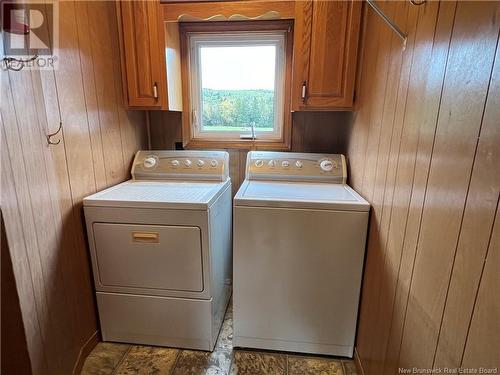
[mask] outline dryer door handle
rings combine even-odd
[[[136,231],[132,232],[132,238],[133,242],[146,243],[159,243],[159,239],[160,237],[158,232],[151,232]]]

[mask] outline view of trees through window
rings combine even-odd
[[[273,41],[268,42],[260,40],[263,38],[260,34],[255,36],[255,44],[246,34],[237,38],[244,38],[240,41],[236,40],[217,41],[215,45],[209,42],[199,48],[200,77],[199,88],[200,107],[197,112],[201,114],[200,124],[202,132],[229,132],[248,133],[253,125],[257,131],[274,133],[276,125],[275,107],[276,103],[275,93],[276,81],[276,60],[277,48]]]
[[[202,125],[204,130],[239,131],[251,128],[252,124],[260,131],[272,131],[274,122],[274,90],[260,89],[248,89],[238,90],[216,89],[202,88]]]

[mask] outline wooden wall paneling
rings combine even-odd
[[[114,18],[111,12],[107,11],[108,5],[104,2],[85,2],[88,9],[89,20],[88,37],[91,41],[92,59],[95,71],[102,72],[101,78],[95,81],[95,89],[99,111],[99,115],[107,182],[108,186],[123,180],[127,175],[124,168],[123,139],[122,131],[117,108],[122,105],[116,102],[118,95],[115,85],[116,77],[115,73],[119,69],[120,63],[117,57],[118,49],[112,47],[111,39],[117,39],[117,33],[113,34]]]
[[[240,169],[239,174],[239,178],[240,184],[244,181],[246,174],[246,169],[247,153],[249,153],[245,150],[241,150],[239,154],[239,159],[240,159],[239,163]]]
[[[88,277],[85,277],[86,263],[82,266],[80,253],[87,251],[83,239],[83,233],[78,233],[78,222],[80,218],[79,212],[74,210],[65,151],[64,130],[56,138],[61,141],[57,147],[49,147],[45,144],[43,157],[45,158],[55,223],[54,229],[58,235],[58,247],[64,249],[72,249],[59,252],[63,266],[63,274],[65,287],[67,291],[68,304],[66,307],[74,317],[72,332],[76,334],[75,347],[68,351],[66,355],[70,358],[78,353],[78,342],[86,339],[88,333],[86,325],[81,323],[89,320],[85,310],[93,312],[93,308],[81,309],[82,305],[91,294],[89,288]],[[42,97],[45,112],[39,116],[45,116],[46,127],[40,126],[40,136],[44,143],[47,132],[52,131],[58,126],[59,119],[57,105],[57,94],[54,84],[53,71],[43,71],[41,72],[33,72],[33,76],[37,77],[41,80],[40,85],[34,84],[36,90],[35,97]],[[95,323],[95,318],[91,316],[90,321]]]
[[[48,374],[48,364],[43,350],[45,339],[45,335],[40,325],[39,314],[41,308],[37,302],[43,293],[41,285],[36,286],[33,281],[33,276],[36,272],[35,268],[38,264],[31,265],[29,245],[36,249],[36,244],[31,235],[25,236],[25,232],[33,226],[24,227],[27,222],[29,226],[29,218],[21,216],[21,210],[26,206],[18,197],[23,191],[17,191],[13,182],[15,178],[11,158],[8,151],[6,128],[4,124],[11,119],[6,116],[5,106],[8,99],[4,89],[9,87],[4,80],[8,74],[2,73],[2,90],[1,143],[1,200],[2,214],[6,223],[12,224],[5,228],[9,239],[9,247],[19,300],[29,356],[33,375]],[[16,173],[17,178],[23,177],[19,169]],[[25,197],[24,193],[21,198]]]
[[[422,208],[426,187],[428,173],[434,141],[437,115],[442,91],[450,38],[455,14],[456,2],[441,2],[439,6],[439,13],[434,34],[432,52],[428,66],[433,67],[427,71],[427,77],[423,102],[423,106],[426,110],[418,120],[421,123],[418,136],[417,151],[412,179],[411,196],[405,224],[405,229],[401,259],[397,282],[391,326],[384,368],[385,373],[392,374],[397,372],[403,328],[407,310],[410,284],[413,271],[418,231],[422,213]]]
[[[361,194],[365,194],[362,189],[365,169],[367,160],[368,144],[373,142],[370,138],[370,134],[373,134],[370,121],[373,104],[371,93],[376,86],[377,82],[376,78],[378,50],[383,42],[386,34],[382,32],[385,26],[369,8],[365,6],[365,28],[363,32],[364,40],[362,59],[358,68],[360,72],[360,81],[356,104],[359,109],[354,115],[348,142],[349,183],[357,189]],[[368,368],[369,363],[368,352],[370,346],[369,339],[372,335],[371,331],[372,327],[368,314],[369,303],[362,303],[360,307],[357,337],[357,351],[363,352],[362,356],[358,355],[360,365],[364,365]],[[375,274],[371,272],[365,272],[363,277],[362,300],[368,297],[370,291],[366,286]],[[373,257],[366,255],[365,260],[365,270],[372,270],[369,265],[373,263]]]
[[[88,10],[88,3],[84,1],[78,1],[74,3],[76,11],[80,16],[76,18],[76,24],[78,29],[79,45],[79,55],[82,72],[82,82],[85,94],[85,98],[89,131],[90,142],[92,146],[92,156],[94,173],[97,189],[101,189],[107,186],[107,180],[102,137],[101,132],[101,127],[99,115],[99,108],[96,88],[92,49],[92,40],[89,33],[90,28]]]
[[[384,365],[386,358],[394,305],[395,292],[400,266],[403,243],[414,172],[416,151],[421,118],[427,71],[427,64],[429,60],[438,6],[438,2],[429,3],[429,7],[419,9],[418,23],[415,32],[410,31],[410,41],[413,34],[415,39],[411,61],[411,70],[406,82],[409,86],[398,95],[406,98],[404,105],[397,105],[396,122],[402,121],[402,134],[393,136],[393,140],[400,142],[396,155],[396,165],[390,165],[388,169],[390,174],[392,170],[396,174],[389,179],[394,181],[391,188],[390,215],[383,215],[383,229],[388,225],[385,247],[385,255],[382,278],[379,310],[377,318],[381,328],[377,336],[377,343],[374,348],[379,352],[378,361],[373,373],[385,374]],[[415,16],[416,10],[413,6],[410,10],[410,15]],[[406,90],[407,94],[403,95]]]
[[[348,130],[348,126],[351,121],[351,112],[293,112],[293,123],[291,151],[321,153],[345,153],[345,138]]]
[[[400,76],[402,67],[403,55],[409,56],[411,51],[411,40],[410,48],[404,51],[401,42],[393,33],[390,39],[391,43],[389,65],[387,73],[387,83],[385,89],[384,100],[378,103],[382,106],[380,137],[374,157],[376,158],[373,194],[372,199],[372,212],[371,216],[372,224],[370,229],[371,233],[368,243],[367,253],[370,258],[371,269],[374,275],[370,279],[370,286],[375,291],[368,296],[366,314],[377,321],[378,305],[381,280],[383,276],[383,265],[385,254],[386,231],[382,227],[384,217],[388,216],[390,209],[384,206],[385,194],[391,143],[394,131],[394,119],[399,88]],[[369,345],[367,351],[369,360],[368,367],[368,372],[375,372],[375,367],[381,363],[380,354],[380,345],[378,339],[382,325],[377,324],[370,327],[372,339],[368,341]],[[396,8],[395,21],[404,28],[408,17],[408,8],[405,3],[398,3]]]
[[[60,45],[59,68],[55,71],[62,116],[64,135],[65,140],[72,195],[75,200],[80,200],[90,192],[96,190],[93,164],[88,162],[92,159],[92,147],[89,135],[86,139],[80,136],[82,129],[89,133],[86,114],[82,114],[81,109],[85,107],[85,92],[81,83],[82,74],[79,55],[78,35],[75,10],[75,4],[71,2],[60,2]]]
[[[373,85],[372,90],[373,94],[369,117],[370,127],[367,142],[365,158],[365,165],[362,185],[357,187],[366,199],[371,199],[373,194],[375,169],[377,160],[376,155],[380,138],[380,133],[383,105],[385,89],[387,81],[387,71],[388,71],[392,32],[383,22],[380,18],[377,18],[378,22],[382,24],[380,37],[381,43],[374,61],[376,66],[374,87]],[[389,17],[394,18],[397,2],[388,2],[381,4],[381,8]]]
[[[393,90],[394,99],[386,92],[386,104],[389,103],[387,121],[389,122],[390,134],[387,138],[389,144],[382,147],[383,143],[381,141],[378,159],[382,162],[383,168],[379,188],[375,190],[374,200],[380,200],[381,210],[378,245],[380,256],[379,260],[380,270],[376,276],[376,283],[371,286],[380,290],[374,307],[375,311],[375,316],[378,322],[375,329],[376,342],[372,344],[371,356],[373,360],[370,373],[377,374],[383,374],[383,368],[388,334],[390,327],[390,320],[385,318],[392,312],[392,302],[393,294],[388,293],[389,274],[387,264],[391,259],[388,249],[389,228],[394,206],[393,201],[394,197],[397,167],[401,153],[401,142],[407,103],[409,81],[413,65],[414,45],[419,8],[412,6],[408,3],[406,8],[407,20],[399,23],[407,32],[409,36],[405,50],[395,57],[400,69],[395,71],[393,76],[389,78],[395,82]],[[377,170],[382,169],[379,164]],[[378,194],[381,198],[376,198]]]
[[[54,82],[54,70],[31,70],[32,94],[36,107],[38,122],[38,137],[35,130],[33,134],[35,139],[40,139],[42,145],[41,149],[45,166],[45,170],[49,195],[48,203],[50,204],[53,222],[44,223],[52,226],[53,234],[52,247],[46,250],[55,269],[55,280],[62,289],[64,296],[63,301],[66,307],[58,306],[59,317],[55,314],[54,319],[62,321],[64,340],[61,341],[62,351],[66,353],[67,366],[63,369],[68,372],[71,368],[71,360],[78,352],[78,345],[73,336],[65,334],[68,330],[78,333],[78,309],[80,297],[71,291],[78,290],[78,284],[73,276],[78,269],[72,269],[72,254],[65,249],[73,247],[74,243],[72,239],[75,233],[71,230],[63,230],[63,220],[64,212],[71,212],[71,201],[67,199],[60,199],[60,197],[70,197],[65,157],[63,148],[50,148],[46,143],[46,135],[55,131],[59,125],[58,109],[56,100],[57,94]],[[45,25],[43,29],[38,31],[48,36],[54,31]],[[56,166],[61,166],[62,173],[57,173]],[[59,141],[63,143],[62,134],[58,134]],[[65,308],[69,310],[69,314],[66,314]],[[50,297],[51,302],[56,298]],[[56,251],[60,248],[64,251]]]
[[[128,121],[132,122],[135,126],[136,142],[136,149],[139,150],[149,149],[149,145],[148,124],[146,118],[147,114],[140,111],[126,111]]]
[[[23,214],[30,217],[29,221],[32,226],[31,234],[36,245],[31,254],[39,265],[35,283],[40,283],[43,291],[38,302],[41,309],[41,324],[45,332],[45,336],[48,341],[59,341],[63,347],[72,347],[72,337],[65,334],[71,328],[63,310],[65,305],[58,305],[52,306],[51,301],[55,300],[67,302],[57,253],[53,251],[57,243],[54,218],[52,214],[51,202],[45,163],[39,129],[39,123],[30,71],[24,70],[16,74],[9,72],[9,87],[14,85],[17,89],[11,91],[12,109],[15,114],[17,122],[17,130],[9,125],[9,133],[12,132],[8,139],[9,154],[18,153],[14,169],[19,169],[24,176],[14,181],[17,190],[22,185],[26,184],[25,196],[26,208]],[[47,351],[49,367],[55,373],[65,371],[66,367],[65,354],[48,346]]]
[[[33,97],[36,104],[38,119],[38,136],[34,133],[34,138],[40,140],[42,145],[41,150],[42,158],[38,152],[33,155],[44,161],[49,195],[47,200],[51,207],[53,222],[45,222],[45,226],[50,224],[53,231],[53,245],[47,249],[52,264],[57,267],[57,273],[61,279],[55,281],[62,284],[58,287],[63,288],[66,306],[58,305],[62,317],[55,316],[56,320],[67,324],[63,332],[67,340],[64,350],[66,359],[69,359],[78,354],[78,344],[74,337],[64,333],[68,330],[79,332],[78,324],[79,316],[77,307],[80,297],[74,292],[89,285],[81,284],[74,278],[75,272],[80,272],[71,255],[67,252],[58,252],[57,248],[73,248],[75,244],[73,239],[74,235],[74,225],[66,227],[64,217],[68,213],[72,219],[72,206],[67,169],[63,147],[58,148],[48,147],[45,137],[53,128],[58,126],[58,112],[56,103],[52,101],[53,113],[47,116],[51,106],[48,102],[56,96],[47,95],[47,82],[53,82],[53,71],[31,71],[31,77],[33,85]],[[67,361],[67,366],[66,371],[70,371],[72,361]],[[44,75],[45,86],[42,82],[42,75]],[[63,142],[61,133],[58,138]],[[57,295],[50,298],[56,300]],[[55,91],[50,92],[55,95]]]
[[[374,84],[376,63],[371,61],[376,55],[379,45],[382,24],[368,7],[364,5],[364,27],[361,34],[366,36],[362,40],[363,45],[362,52],[358,66],[359,71],[357,96],[355,103],[357,111],[354,113],[352,123],[349,129],[348,148],[347,156],[348,160],[349,183],[353,186],[361,186],[364,173],[366,147],[370,128],[369,119],[371,108],[371,101],[368,100]]]
[[[500,362],[499,358],[500,346],[500,322],[498,318],[500,315],[500,299],[498,296],[498,291],[500,287],[500,272],[498,272],[498,266],[500,263],[500,211],[497,204],[497,210],[492,234],[488,252],[485,261],[484,270],[482,274],[481,282],[469,330],[463,358],[460,365],[467,368],[498,368]]]
[[[240,150],[227,150],[229,153],[229,175],[231,179],[232,187],[232,195],[235,195],[242,181],[240,178]]]
[[[400,46],[393,44],[391,30],[379,19],[377,20],[381,23],[380,44],[374,61],[376,65],[375,81],[372,87],[372,93],[369,113],[367,122],[370,126],[368,132],[365,156],[365,165],[362,184],[355,187],[365,198],[372,202],[375,183],[377,159],[382,123],[384,100],[388,75],[389,63],[392,54],[391,47],[401,50]],[[369,228],[369,236],[365,258],[365,270],[362,289],[364,303],[360,309],[360,321],[358,327],[358,336],[366,337],[366,340],[359,340],[357,347],[364,368],[369,368],[371,364],[371,339],[374,333],[374,325],[372,308],[376,295],[367,293],[367,287],[374,282],[376,275],[377,252],[370,250],[378,240],[373,236],[377,236],[377,226],[373,224],[378,216],[378,205],[376,214],[372,209],[371,218],[371,224]],[[385,13],[393,19],[396,13],[396,2],[383,3]]]
[[[499,124],[500,112],[500,52],[497,41],[497,49],[494,68],[488,92],[488,96],[481,127],[460,235],[442,321],[434,363],[434,367],[459,367],[461,363],[480,280],[485,261],[492,263],[491,252],[486,260],[489,245],[492,252],[499,243],[494,241],[490,244],[490,235],[495,219],[500,191],[500,128]],[[467,347],[474,355],[468,358],[468,364],[493,366],[492,357],[488,358],[496,349],[496,354],[500,353],[500,345],[493,346],[495,328],[499,327],[498,321],[488,320],[492,317],[486,311],[485,316],[477,317],[473,324],[479,324],[480,329],[484,330],[486,320],[489,324],[487,331],[483,331],[485,337],[489,337],[490,346],[484,347],[475,342]],[[487,306],[493,306],[495,298],[482,302]],[[500,336],[498,328],[495,333]],[[497,291],[499,285],[497,280]]]
[[[424,203],[416,256],[401,347],[400,366],[407,367],[417,366],[428,367],[432,365],[456,244],[461,227],[461,223],[474,155],[478,135],[498,36],[498,23],[494,20],[496,3],[484,3],[477,7],[475,3],[459,2],[452,36],[435,140]],[[457,92],[461,95],[457,101]]]
[[[82,81],[82,71],[80,63],[77,18],[74,2],[60,2],[59,9],[60,21],[59,25],[60,31],[59,66],[55,73],[58,95],[62,117],[65,152],[73,209],[73,222],[75,237],[75,250],[72,255],[74,260],[75,276],[81,279],[82,285],[88,285],[78,290],[81,294],[78,309],[81,313],[82,320],[78,323],[81,333],[80,340],[86,340],[87,333],[95,331],[96,324],[95,315],[95,307],[92,295],[90,275],[88,267],[88,251],[86,245],[84,225],[81,219],[82,206],[81,201],[85,196],[97,190],[93,164],[92,145],[90,139],[88,122],[85,104],[85,93]],[[97,68],[94,64],[94,73]]]
[[[152,149],[168,149],[175,150],[175,142],[182,142],[181,125],[181,112],[151,111],[149,113],[150,118],[151,146]]]
[[[23,322],[13,269],[7,237],[5,231],[2,212],[0,210],[0,221],[1,233],[0,237],[1,257],[0,264],[1,268],[0,272],[1,280],[0,284],[1,294],[0,316],[1,320],[1,355],[0,372],[4,374],[31,375],[32,373]],[[4,132],[2,124],[0,134]]]

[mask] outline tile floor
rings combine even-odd
[[[199,351],[109,343],[99,343],[86,360],[82,371],[82,375],[181,375],[287,375],[357,375],[356,368],[353,361],[335,358],[299,355],[265,351],[233,350],[232,343],[232,307],[230,303],[215,349],[212,353]]]

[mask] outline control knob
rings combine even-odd
[[[214,159],[210,161],[210,165],[212,168],[216,168],[218,165],[218,161]]]
[[[144,167],[146,168],[150,168],[154,167],[157,163],[157,159],[153,156],[150,156],[146,157],[143,163]]]
[[[184,166],[188,168],[190,168],[192,164],[191,160],[187,159],[184,161]]]
[[[263,160],[257,160],[255,161],[255,165],[258,169],[259,168],[263,166]]]
[[[270,160],[268,163],[268,165],[270,168],[274,168],[276,164],[274,160]]]
[[[290,165],[289,161],[286,160],[282,162],[282,167],[284,168],[288,168]]]
[[[297,160],[295,164],[296,168],[301,169],[302,169],[303,165],[303,163],[301,161]]]
[[[322,170],[326,172],[332,171],[333,167],[334,169],[334,164],[332,160],[327,159],[320,162],[320,166],[321,170]]]
[[[200,159],[200,160],[197,161],[197,166],[201,168],[205,165],[205,162],[204,161]]]
[[[180,164],[178,160],[172,160],[171,162],[171,166],[175,168],[179,166]]]

